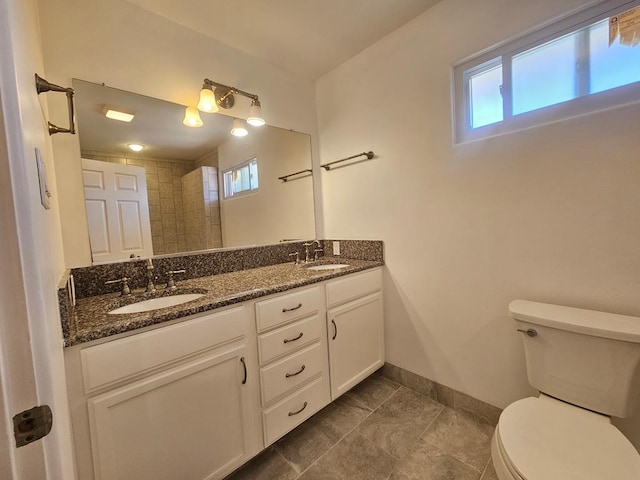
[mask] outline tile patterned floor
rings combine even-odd
[[[490,460],[490,441],[494,428],[467,413],[449,408],[419,393],[397,384],[380,374],[376,373],[295,429],[230,476],[225,480],[498,480]]]

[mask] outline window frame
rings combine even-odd
[[[583,96],[516,115],[512,115],[512,65],[513,57],[551,41],[575,32],[601,20],[640,5],[640,0],[608,0],[567,14],[521,35],[452,65],[454,96],[454,144],[460,144],[563,120],[640,101],[640,81],[596,93]],[[503,99],[503,121],[476,128],[471,127],[468,77],[468,72],[478,73],[482,66],[495,65],[495,60],[501,61],[503,72],[503,82],[501,88]]]
[[[222,201],[226,201],[258,193],[260,185],[259,163],[256,154],[247,160],[223,171],[221,177]],[[250,164],[255,162],[258,181],[258,186],[254,189],[250,187],[249,189],[240,191],[234,194],[228,195],[227,194],[226,182],[225,177],[228,173],[240,170],[246,166],[251,170]]]

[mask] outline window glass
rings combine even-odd
[[[570,100],[577,97],[576,58],[576,34],[572,34],[526,51],[513,57],[512,68],[513,116]]]
[[[258,188],[258,172],[257,159],[250,160],[250,161],[228,170],[223,173],[223,181],[224,197],[229,198],[242,193],[250,193],[256,191]]]
[[[589,30],[590,60],[590,74],[591,78],[590,93],[596,93],[640,81],[640,46],[621,45],[619,37],[609,47],[609,29],[608,18],[592,26]]]
[[[503,102],[501,93],[502,77],[502,65],[498,64],[470,75],[469,80],[470,113],[471,127],[476,128],[499,122],[503,120]]]

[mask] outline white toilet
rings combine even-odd
[[[640,408],[640,318],[525,301],[516,299],[508,307],[523,338],[529,383],[541,392],[538,398],[529,397],[509,405],[501,414],[492,442],[492,459],[499,480],[640,480],[640,454],[629,441],[610,421],[609,416],[630,417]]]

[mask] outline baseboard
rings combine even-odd
[[[387,362],[380,370],[381,374],[397,383],[427,396],[451,408],[464,411],[474,416],[482,422],[495,426],[503,409],[499,408],[463,393],[399,367]]]

